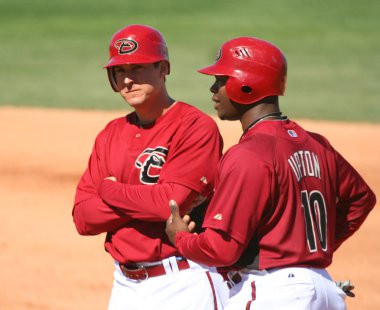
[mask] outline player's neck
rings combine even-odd
[[[249,128],[253,126],[258,122],[262,120],[269,119],[275,119],[281,117],[281,113],[279,107],[278,101],[277,101],[276,97],[268,97],[260,101],[255,104],[246,107],[247,109],[241,114],[240,121],[242,125],[243,132],[246,132]],[[272,98],[272,101],[268,100]]]
[[[241,120],[242,128],[244,132],[254,125],[256,123],[262,120],[276,118],[281,117],[282,112],[278,111],[268,111],[264,113],[246,113],[242,116]]]
[[[173,106],[176,101],[168,96],[162,100],[158,100],[154,102],[150,105],[143,105],[136,107],[135,108],[135,112],[136,112],[138,125],[148,125],[152,123],[165,113]]]

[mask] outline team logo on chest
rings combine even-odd
[[[158,180],[160,175],[161,169],[165,162],[168,154],[168,149],[164,147],[159,146],[154,149],[150,148],[145,149],[137,158],[135,162],[135,166],[140,169],[140,181],[144,184],[156,184]]]

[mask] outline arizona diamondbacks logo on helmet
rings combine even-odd
[[[115,42],[114,46],[118,49],[118,53],[121,55],[126,54],[130,54],[134,52],[138,49],[138,44],[135,40],[129,39],[127,39],[123,38],[125,39],[120,39]]]
[[[161,169],[165,162],[168,154],[168,149],[164,147],[159,146],[154,149],[150,148],[145,149],[137,158],[135,162],[135,166],[140,169],[140,181],[144,184],[156,184],[158,181],[160,175]]]

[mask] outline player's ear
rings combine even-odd
[[[170,64],[169,62],[164,60],[160,62],[160,73],[164,76],[169,75],[170,73]]]

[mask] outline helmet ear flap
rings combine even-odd
[[[246,85],[242,85],[241,87],[241,91],[244,93],[251,94],[253,90],[252,89],[250,86]]]
[[[226,92],[229,98],[234,101],[241,104],[248,104],[253,102],[255,97],[254,91],[253,89],[253,85],[248,85],[251,83],[248,83],[242,79],[237,77],[230,76],[227,81],[226,84]]]
[[[117,85],[114,71],[114,67],[108,67],[107,69],[107,73],[110,84],[112,88],[115,92],[119,92]]]

